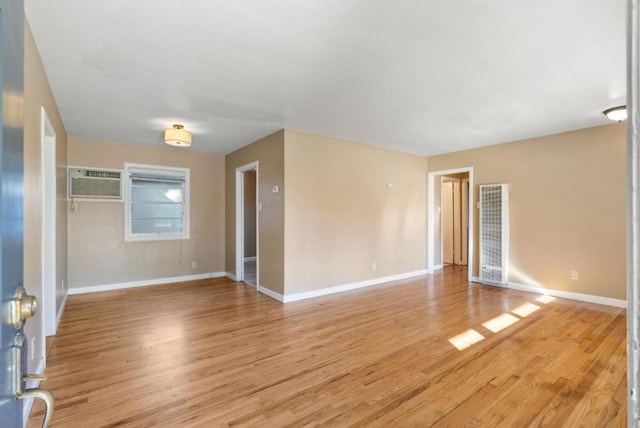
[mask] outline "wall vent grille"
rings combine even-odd
[[[496,184],[494,185],[480,185],[480,278],[481,282],[503,285],[507,283],[509,229],[508,214],[508,184]]]

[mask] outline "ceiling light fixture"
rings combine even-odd
[[[627,106],[619,106],[617,107],[609,108],[602,113],[609,119],[614,121],[621,122],[627,119]]]
[[[172,128],[168,128],[164,130],[164,139],[166,144],[178,147],[191,147],[192,135],[189,131],[185,130],[183,125],[178,124],[174,124]]]

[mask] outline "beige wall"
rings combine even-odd
[[[148,147],[85,139],[71,136],[69,140],[68,165],[123,169],[126,162],[190,168],[190,239],[182,240],[124,242],[124,208],[122,202],[94,202],[78,200],[78,211],[69,213],[69,284],[70,288],[190,275],[224,272],[224,157],[171,147]],[[192,261],[197,262],[197,269],[192,268]]]
[[[426,161],[424,157],[397,152],[366,145],[286,129],[285,134],[286,195],[285,208],[285,271],[286,295],[420,270],[426,267]],[[374,261],[378,270],[371,269]],[[388,188],[387,183],[392,183],[394,187]]]
[[[42,180],[41,117],[41,108],[44,108],[56,132],[57,198],[56,227],[56,310],[60,309],[65,293],[62,282],[67,283],[67,242],[66,177],[67,135],[50,88],[38,51],[29,26],[25,20],[24,119],[24,283],[28,292],[36,296],[41,303],[43,299],[42,250],[42,217],[43,209],[42,200],[43,184]],[[30,362],[30,370],[35,370],[35,364],[44,354],[44,332],[42,328],[43,310],[39,310],[33,319],[28,322],[25,327],[28,337],[36,337],[34,363]]]
[[[244,173],[244,257],[256,257],[256,173],[253,171],[248,171]]]
[[[620,299],[626,299],[626,133],[625,123],[604,126],[437,156],[429,157],[429,171],[474,166],[474,194],[477,202],[479,184],[509,183],[510,234],[510,262],[509,281],[529,285],[541,285],[548,288]],[[475,226],[474,275],[478,272],[478,218],[475,210]],[[579,270],[579,280],[570,280],[570,270]]]
[[[258,254],[259,259],[258,274],[259,285],[280,294],[284,294],[284,202],[286,187],[284,183],[284,132],[282,130],[227,155],[225,159],[226,165],[226,215],[226,271],[235,274],[236,252],[235,238],[236,234],[235,179],[235,172],[237,168],[255,161],[259,162],[257,188],[262,209],[259,213],[258,224]],[[272,186],[280,186],[280,191],[277,195],[272,193]]]

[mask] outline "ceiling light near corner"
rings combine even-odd
[[[615,107],[607,109],[602,113],[609,119],[614,121],[621,122],[627,119],[627,110],[626,106],[618,106],[620,107]]]
[[[173,146],[180,147],[191,147],[192,135],[189,131],[185,130],[183,125],[178,124],[174,124],[172,128],[168,128],[164,130],[164,137],[165,143]]]

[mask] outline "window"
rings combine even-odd
[[[180,239],[189,239],[189,169],[135,164],[125,164],[126,179],[125,184],[125,241]]]

